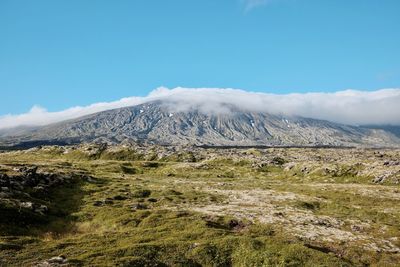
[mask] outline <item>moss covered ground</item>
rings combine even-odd
[[[69,266],[400,266],[400,187],[394,182],[376,184],[372,182],[373,177],[364,172],[367,165],[386,160],[379,157],[375,159],[371,151],[355,152],[366,157],[344,162],[332,159],[326,168],[328,153],[323,149],[306,152],[316,160],[293,160],[305,155],[301,149],[288,149],[264,151],[253,149],[229,153],[203,150],[199,151],[174,152],[161,157],[152,149],[145,153],[139,153],[129,149],[89,153],[80,149],[69,150],[56,147],[41,149],[0,153],[0,165],[2,170],[17,165],[36,165],[40,170],[56,173],[81,173],[90,178],[52,190],[44,201],[50,208],[45,220],[34,221],[30,216],[17,223],[3,206],[0,216],[0,266],[32,266],[58,255],[65,255]],[[385,157],[397,159],[398,151],[389,151]],[[351,153],[345,149],[339,153]]]

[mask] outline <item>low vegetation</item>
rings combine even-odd
[[[74,147],[45,147],[22,151],[0,152],[0,235],[0,266],[397,266],[400,261],[400,150],[325,149],[211,149],[146,146],[110,147],[103,145],[83,145]]]

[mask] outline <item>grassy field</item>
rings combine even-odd
[[[0,153],[0,172],[11,173],[16,166],[38,166],[40,172],[68,175],[81,175],[73,182],[53,188],[48,194],[37,196],[34,200],[46,205],[49,210],[44,214],[36,215],[25,212],[24,207],[15,212],[9,207],[5,198],[0,199],[0,266],[34,266],[61,254],[67,259],[66,266],[400,266],[400,177],[400,150],[326,149],[233,149],[167,148],[152,146],[127,148],[121,147],[82,146],[78,147],[45,147],[38,149]]]

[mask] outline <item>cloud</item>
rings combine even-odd
[[[143,102],[143,97],[129,97],[127,98],[123,98],[117,101],[96,103],[91,105],[82,107],[78,106],[57,112],[49,112],[44,108],[36,105],[32,107],[30,111],[26,113],[22,114],[15,115],[11,114],[0,116],[0,129],[10,128],[20,126],[41,126],[62,121],[76,118],[87,115],[106,110],[135,105],[139,104]]]
[[[146,97],[127,97],[117,101],[98,103],[83,107],[74,107],[58,112],[49,112],[38,106],[34,106],[29,112],[24,114],[0,116],[0,129],[22,126],[40,126],[71,119],[106,110],[136,105],[155,100],[161,100],[175,111],[187,111],[195,108],[205,113],[223,113],[231,112],[230,106],[234,106],[249,112],[264,112],[289,116],[300,116],[354,125],[375,124],[385,124],[400,125],[400,89],[383,89],[369,92],[365,91],[349,90],[327,93],[308,93],[276,94],[253,92],[235,89],[207,88],[184,88],[180,87],[172,89],[161,87],[153,91]]]

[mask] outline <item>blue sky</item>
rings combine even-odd
[[[114,100],[128,96],[143,96],[160,86],[239,88],[251,91],[278,93],[303,92],[331,92],[346,89],[371,90],[400,87],[400,0],[201,0],[137,0],[133,1],[71,0],[60,1],[48,0],[23,1],[19,0],[0,0],[0,115],[26,112],[34,105],[40,105],[53,112],[74,106]]]

